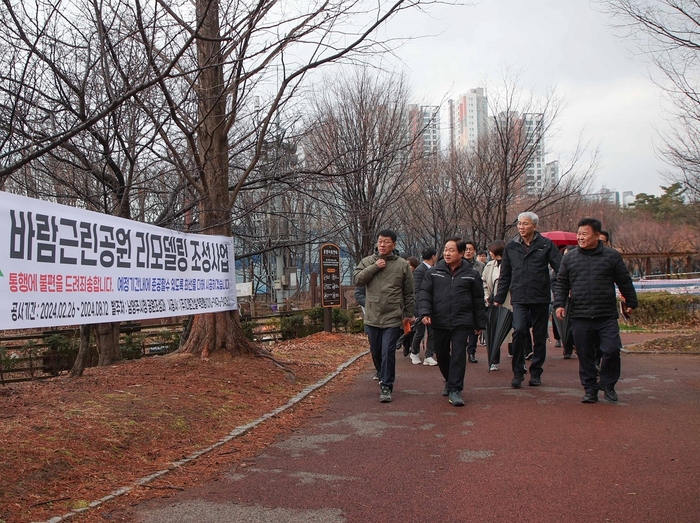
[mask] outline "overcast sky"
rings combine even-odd
[[[587,0],[483,0],[471,6],[432,8],[430,18],[416,13],[399,19],[401,31],[437,35],[422,39],[417,39],[398,50],[416,97],[423,103],[437,104],[449,97],[455,97],[471,88],[483,86],[485,78],[492,85],[499,84],[505,67],[521,71],[521,85],[541,93],[553,87],[564,100],[564,109],[556,125],[559,130],[556,137],[546,137],[547,160],[564,159],[571,154],[582,131],[586,140],[599,147],[600,158],[595,187],[604,187],[622,192],[661,194],[660,185],[669,185],[660,175],[668,168],[654,150],[662,143],[659,134],[667,131],[669,114],[662,109],[663,99],[660,89],[649,78],[648,60],[640,56],[633,42],[619,38],[595,2]]]

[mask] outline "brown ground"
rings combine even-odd
[[[237,427],[248,423],[284,404],[303,389],[335,371],[338,366],[367,349],[366,336],[319,333],[310,337],[277,344],[272,355],[294,372],[297,378],[293,382],[281,368],[266,358],[218,356],[207,361],[185,356],[158,357],[125,362],[109,367],[87,369],[83,377],[76,379],[65,377],[0,387],[0,523],[44,521],[90,503],[157,471],[168,468],[172,463],[219,441]],[[291,430],[323,405],[326,393],[365,369],[369,359],[365,356],[317,392],[313,393],[298,405],[261,424],[245,435],[235,439],[175,471],[70,521],[104,521],[124,507],[151,497],[162,496],[201,481],[236,462],[242,462],[272,442],[277,434]]]
[[[664,337],[660,337],[636,345],[624,346],[629,352],[650,353],[688,354],[695,354],[700,353],[700,332]]]
[[[306,387],[333,372],[341,364],[367,349],[365,335],[320,334],[275,345],[272,354],[296,374],[294,383],[286,377],[286,372],[265,358],[217,356],[208,361],[182,356],[160,357],[125,362],[109,367],[87,369],[82,379],[64,377],[0,387],[0,523],[40,521],[80,508],[122,487],[131,487],[141,478],[168,467],[173,462],[212,445],[235,429],[281,406]],[[188,464],[69,521],[92,522],[118,519],[124,508],[150,498],[164,496],[203,481],[234,465],[240,467],[281,434],[288,433],[324,406],[326,393],[344,386],[359,372],[369,370],[369,357],[364,357],[328,384],[297,405]],[[627,348],[631,351],[673,352],[700,352],[700,333],[656,339]]]

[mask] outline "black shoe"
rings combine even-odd
[[[572,354],[564,354],[563,358],[566,359],[570,359],[572,358]]]
[[[607,387],[601,384],[600,388],[604,393],[604,398],[608,401],[613,402],[617,402],[618,398],[617,394],[613,388],[609,387]]]
[[[446,384],[443,390],[442,395],[446,397],[449,396],[449,390],[447,386]]]
[[[459,392],[455,391],[453,391],[449,393],[449,401],[452,405],[457,406],[464,406],[465,404]]]
[[[555,345],[556,349],[557,348],[563,347],[562,346],[561,340],[556,340]]]
[[[580,402],[585,403],[594,403],[598,402],[598,398],[597,394],[591,393],[586,393]]]
[[[469,354],[468,359],[470,363],[474,363],[474,364],[478,363],[478,361],[475,355],[476,354]]]
[[[511,382],[511,386],[514,388],[520,388],[523,380],[523,376],[519,376],[515,375]]]
[[[404,346],[403,349],[403,356],[406,357],[408,356],[411,351],[411,347],[410,345],[408,346]]]
[[[540,377],[531,377],[529,381],[529,386],[539,386],[541,385],[541,381]]]
[[[374,374],[373,379],[374,380],[379,380],[380,378],[380,374],[378,371]]]

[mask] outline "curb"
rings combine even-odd
[[[336,370],[324,378],[300,391],[285,404],[265,414],[253,421],[235,428],[227,435],[208,447],[194,452],[188,456],[171,464],[165,469],[153,473],[138,480],[132,485],[119,488],[107,495],[97,500],[90,502],[87,507],[72,510],[60,516],[53,517],[43,522],[34,523],[59,523],[93,509],[132,491],[137,487],[146,485],[170,472],[187,464],[225,444],[234,439],[244,435],[257,426],[285,411],[301,401],[310,394],[322,387],[336,377],[345,369],[362,357],[368,354],[370,350],[366,350],[338,366]]]

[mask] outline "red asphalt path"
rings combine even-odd
[[[501,371],[487,373],[484,347],[478,349],[479,364],[468,364],[464,396],[466,407],[453,408],[441,394],[443,383],[438,368],[414,364],[397,352],[397,376],[392,403],[382,405],[368,355],[362,360],[367,369],[345,391],[332,395],[327,409],[296,432],[285,436],[244,467],[237,467],[215,482],[137,507],[132,520],[147,523],[172,522],[327,522],[528,522],[587,523],[700,522],[700,356],[623,354],[622,378],[617,387],[619,402],[591,404],[582,404],[577,359],[566,360],[550,343],[540,386],[511,389],[510,359],[501,363]],[[622,335],[624,343],[636,342],[637,335]]]

